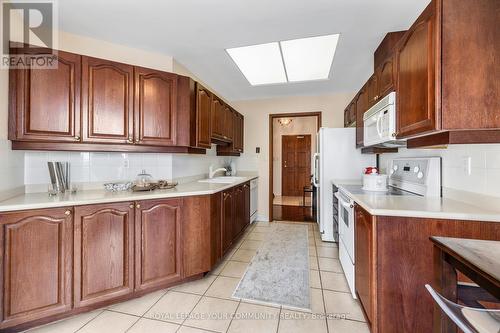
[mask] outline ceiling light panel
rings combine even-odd
[[[290,82],[305,81],[313,80],[328,79],[336,48],[339,37],[338,34],[329,35],[307,38],[297,39],[280,42],[281,48],[286,69],[286,73]]]
[[[228,49],[226,50],[251,85],[256,85],[282,83],[286,83],[287,81],[280,50],[278,42],[263,44]]]

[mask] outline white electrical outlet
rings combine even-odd
[[[465,174],[470,176],[472,172],[472,160],[470,156],[465,156],[467,157],[463,157],[463,169]]]
[[[125,168],[129,168],[129,161],[130,160],[126,159],[124,160],[123,161],[123,167]]]

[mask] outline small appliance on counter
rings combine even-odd
[[[377,167],[367,167],[363,176],[363,185],[362,189],[366,191],[383,192],[388,191],[387,185],[387,181],[388,177],[386,174],[379,174]]]
[[[152,191],[158,189],[171,189],[177,186],[179,184],[176,182],[170,182],[166,180],[162,180],[154,181],[152,176],[145,171],[147,170],[142,170],[142,172],[138,174],[135,181],[133,186],[131,188],[133,192]]]

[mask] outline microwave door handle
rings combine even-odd
[[[379,136],[380,137],[382,136],[381,121],[382,121],[383,113],[380,113],[378,117],[377,116],[376,127],[377,133]]]

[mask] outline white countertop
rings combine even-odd
[[[244,179],[230,184],[210,183],[195,181],[177,185],[174,189],[162,190],[156,190],[148,192],[134,192],[130,191],[118,192],[108,192],[104,190],[94,190],[80,191],[73,194],[65,194],[54,196],[49,196],[48,193],[30,193],[19,195],[9,199],[0,202],[0,212],[16,211],[32,209],[63,207],[105,203],[156,199],[213,194],[257,178],[259,176],[246,174]]]
[[[340,180],[336,180],[332,182],[346,193],[359,205],[372,215],[381,216],[391,216],[410,217],[425,218],[448,219],[466,220],[487,221],[500,222],[500,207],[496,206],[483,207],[444,197],[401,196],[390,196],[377,193],[362,191],[351,191],[353,185],[360,185],[352,182],[353,181],[344,182]]]

